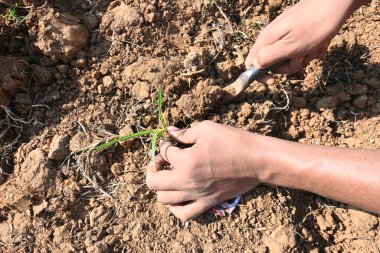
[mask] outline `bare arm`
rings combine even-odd
[[[380,150],[361,150],[302,144],[275,139],[267,137],[259,137],[259,144],[263,150],[263,154],[268,154],[266,170],[262,172],[260,181],[272,184],[305,190],[367,210],[380,214]]]

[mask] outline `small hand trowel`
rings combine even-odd
[[[237,96],[241,93],[255,80],[256,80],[263,75],[268,73],[268,72],[277,68],[285,64],[286,62],[287,61],[282,61],[264,69],[257,69],[254,67],[250,68],[241,74],[236,80],[236,81],[229,85],[224,88],[223,90],[227,92],[231,96],[231,100],[232,98]]]

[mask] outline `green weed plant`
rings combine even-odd
[[[157,148],[157,140],[165,139],[165,135],[169,126],[166,118],[163,112],[163,93],[161,85],[158,91],[158,105],[157,103],[158,108],[157,110],[159,122],[157,129],[151,129],[142,131],[118,138],[107,142],[96,147],[95,146],[95,150],[101,151],[110,147],[120,142],[141,137],[150,136],[151,141],[152,153],[152,160],[155,157]]]

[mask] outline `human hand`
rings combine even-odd
[[[298,72],[304,65],[317,58],[323,58],[326,54],[328,46],[331,40],[337,33],[348,17],[359,7],[366,2],[362,0],[334,0],[330,1],[308,0],[302,0],[284,12],[280,15],[263,30],[257,39],[246,60],[246,68],[253,66],[259,69],[268,67],[282,61],[287,60],[285,64],[272,71],[273,73],[288,74],[292,74]],[[270,74],[261,77],[259,81],[269,85],[274,84],[275,80]]]
[[[189,220],[201,214],[217,204],[223,201],[242,194],[257,186],[260,182],[259,175],[261,168],[265,167],[263,160],[252,160],[254,153],[259,155],[260,151],[253,148],[254,140],[256,135],[242,130],[208,121],[204,121],[189,129],[181,130],[171,127],[167,131],[177,142],[193,146],[181,149],[168,142],[161,146],[160,153],[155,160],[148,165],[146,181],[149,189],[157,191],[157,200],[168,206],[175,216],[184,221]]]

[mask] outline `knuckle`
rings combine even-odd
[[[194,172],[198,166],[198,160],[194,154],[193,152],[192,152],[188,154],[186,158],[186,165],[184,167],[184,173],[185,173],[187,177],[192,178],[194,176]]]
[[[204,120],[206,121],[201,121],[203,122],[199,123],[199,127],[202,129],[207,129],[211,127],[213,123],[213,122],[209,120]]]

